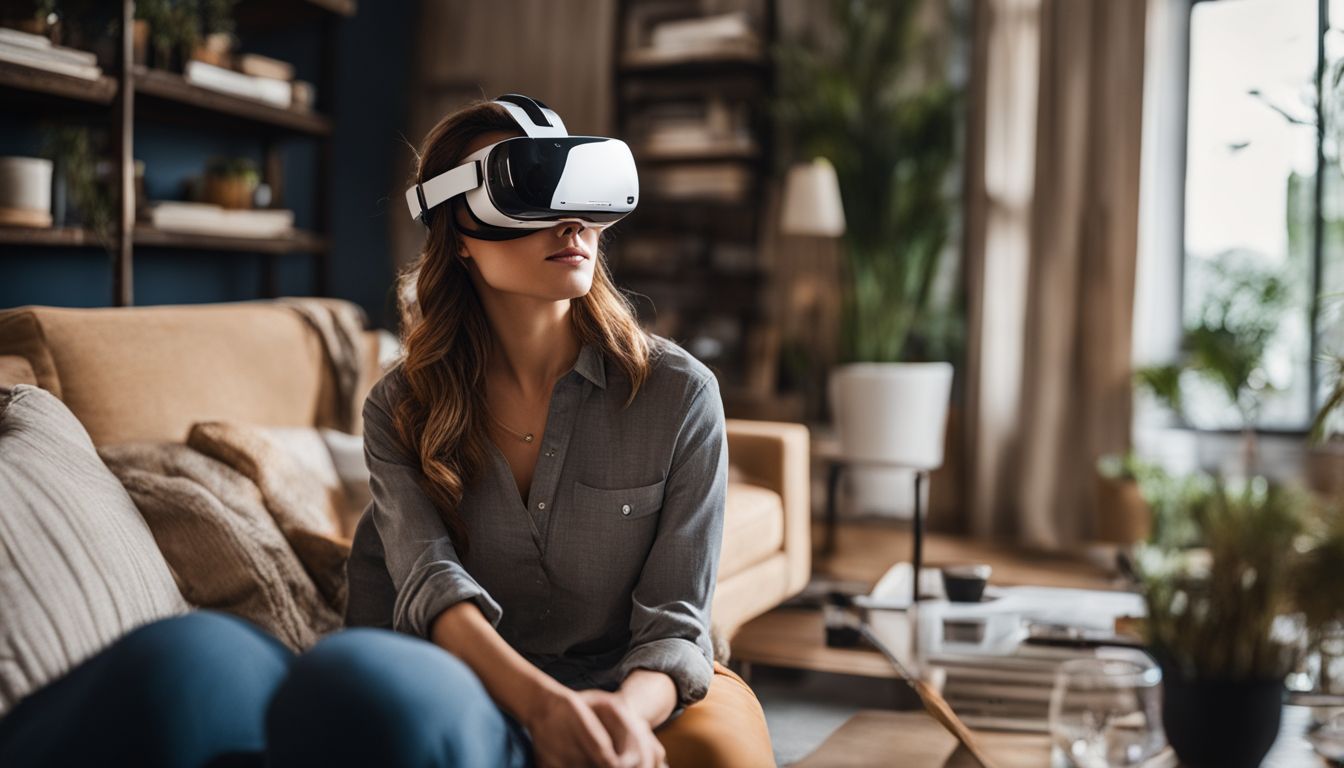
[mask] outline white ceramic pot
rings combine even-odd
[[[51,211],[51,199],[53,164],[51,160],[43,158],[8,156],[0,158],[0,207],[47,212]]]
[[[914,471],[936,469],[942,465],[953,369],[949,362],[928,363],[850,363],[833,369],[828,380],[828,393],[841,453],[844,457],[881,460],[902,465],[901,470],[855,466],[845,472],[853,503],[863,513],[905,518],[913,516]],[[923,507],[927,511],[928,483],[924,484]]]

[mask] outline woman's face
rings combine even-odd
[[[577,222],[560,222],[553,226],[516,239],[497,241],[477,239],[463,232],[463,256],[479,291],[482,281],[492,290],[531,296],[541,299],[557,301],[583,296],[591,289],[600,230]],[[490,144],[522,134],[515,132],[493,132],[477,136],[464,151],[468,155]],[[462,204],[452,206],[460,230],[474,228],[474,224]],[[571,258],[547,258],[567,248],[577,249],[583,257],[577,261]]]

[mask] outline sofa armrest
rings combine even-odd
[[[783,503],[784,523],[783,549],[788,563],[784,598],[792,597],[802,591],[811,577],[810,435],[807,426],[797,423],[734,419],[729,418],[726,423],[730,462],[751,482],[773,490],[779,494]]]

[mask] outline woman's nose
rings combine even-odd
[[[561,226],[557,229],[557,234],[563,237],[567,237],[572,233],[581,233],[586,227],[582,222],[567,221],[561,222]]]

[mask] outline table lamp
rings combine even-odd
[[[835,237],[845,233],[845,219],[837,175],[833,165],[825,158],[818,157],[809,162],[798,163],[789,169],[783,194],[780,227],[783,234],[793,235]]]

